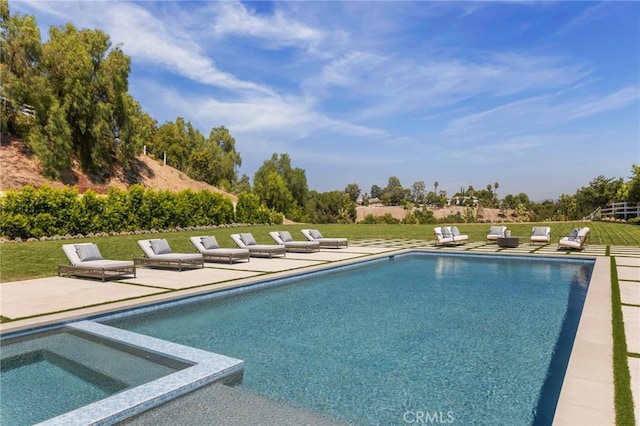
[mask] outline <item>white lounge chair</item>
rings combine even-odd
[[[202,255],[205,261],[227,261],[230,263],[243,260],[250,261],[250,251],[245,248],[221,248],[214,236],[194,236],[189,238],[191,242]]]
[[[129,275],[136,277],[136,267],[133,261],[108,260],[103,258],[96,244],[92,243],[81,243],[77,244],[64,244],[62,248],[69,261],[70,265],[58,265],[58,276],[79,276],[95,278],[100,278],[103,282],[108,278],[119,277]]]
[[[146,266],[166,267],[177,268],[180,272],[186,267],[204,267],[204,260],[202,254],[190,253],[173,253],[166,239],[150,239],[146,240],[138,240],[138,244],[145,254],[145,258],[134,258],[135,265]]]
[[[550,227],[533,227],[531,234],[531,244],[539,243],[548,244],[551,242],[551,237],[550,235],[551,231]]]
[[[302,229],[301,232],[305,237],[309,241],[318,241],[321,248],[333,248],[348,247],[348,242],[347,238],[338,237],[336,238],[326,238],[316,229]]]
[[[586,242],[590,231],[590,227],[585,227],[578,229],[574,229],[569,235],[564,237],[560,239],[558,244],[558,248],[582,250],[587,247]]]
[[[468,242],[469,237],[465,234],[461,234],[459,230],[456,226],[451,227],[435,227],[434,232],[436,239],[436,245],[453,245],[464,244]]]
[[[275,256],[286,256],[286,248],[281,245],[270,245],[258,244],[251,233],[242,233],[238,234],[231,234],[230,236],[239,248],[247,248],[252,256],[268,257],[271,258]]]
[[[501,237],[505,237],[505,233],[508,227],[504,226],[491,226],[489,232],[485,238],[489,241],[497,242],[497,239]]]
[[[320,251],[320,241],[294,241],[291,235],[288,231],[273,231],[268,233],[271,237],[277,244],[285,246],[286,251],[291,252],[302,252],[307,253]]]

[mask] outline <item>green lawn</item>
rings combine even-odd
[[[104,257],[112,259],[130,259],[144,255],[136,243],[138,239],[153,238],[167,238],[173,250],[177,252],[196,252],[190,242],[188,237],[196,235],[214,235],[222,246],[235,247],[229,235],[233,233],[251,232],[259,243],[272,243],[268,231],[284,229],[289,230],[296,239],[304,239],[299,229],[310,228],[317,228],[327,237],[347,237],[351,241],[373,238],[390,239],[396,238],[405,239],[433,240],[433,229],[435,225],[380,225],[348,224],[255,226],[217,229],[206,231],[188,231],[167,233],[103,237],[70,240],[14,243],[0,244],[0,282],[6,282],[57,275],[57,265],[69,263],[61,248],[64,243],[89,242],[97,243]],[[594,222],[554,222],[544,224],[522,223],[507,224],[513,236],[529,236],[532,226],[537,225],[551,226],[552,243],[556,243],[559,238],[569,233],[571,229],[587,225],[593,229],[587,242],[591,244],[640,246],[640,226],[636,226],[618,223]],[[490,224],[467,224],[456,224],[463,234],[468,234],[471,241],[484,241]]]

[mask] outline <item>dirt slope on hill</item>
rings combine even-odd
[[[19,189],[27,185],[38,187],[46,185],[55,188],[61,188],[65,186],[76,187],[81,193],[89,189],[102,194],[106,193],[109,187],[115,187],[125,189],[134,184],[140,184],[145,187],[160,190],[180,191],[186,189],[197,191],[204,189],[220,193],[236,202],[237,197],[204,182],[193,180],[183,173],[148,156],[140,156],[136,159],[133,171],[128,173],[118,170],[108,180],[100,181],[92,179],[76,167],[69,173],[62,177],[62,182],[52,181],[42,175],[40,166],[36,157],[29,153],[22,142],[14,140],[10,141],[3,141],[0,145],[0,191],[11,189]]]

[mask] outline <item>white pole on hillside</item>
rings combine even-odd
[[[168,164],[166,162],[166,151],[164,151],[164,155],[163,163],[164,165]]]

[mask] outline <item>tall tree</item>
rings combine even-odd
[[[632,175],[628,183],[627,182],[628,187],[627,200],[630,203],[640,203],[640,166],[633,163],[632,168]]]
[[[266,206],[286,215],[288,217],[295,220],[300,219],[308,192],[308,188],[305,171],[299,168],[292,168],[290,158],[287,153],[279,155],[274,153],[270,160],[265,161],[261,167],[256,172],[254,176],[254,191],[260,198],[264,202]],[[275,203],[274,197],[269,191],[273,189],[276,185],[273,174],[280,176],[282,179],[282,183],[289,194],[291,201],[284,205],[280,203]]]
[[[418,203],[423,203],[425,199],[426,195],[425,193],[426,187],[425,183],[422,181],[416,181],[412,186],[412,198],[413,202]]]
[[[0,93],[2,97],[1,120],[0,126],[3,132],[11,133],[21,136],[25,134],[32,123],[32,116],[24,114],[24,105],[31,106],[35,105],[41,87],[33,87],[38,74],[36,70],[42,54],[40,32],[33,16],[10,15],[8,4],[6,0],[0,0],[0,76],[1,80]]]
[[[354,203],[356,202],[361,193],[360,187],[355,183],[351,183],[346,186],[346,187],[344,191]]]
[[[115,153],[121,127],[126,127],[128,118],[125,107],[130,67],[130,58],[124,54],[119,45],[112,48],[109,36],[99,30],[84,29],[79,31],[71,24],[59,27],[51,27],[49,33],[49,41],[43,45],[42,66],[53,91],[58,98],[62,109],[66,114],[71,131],[73,146],[83,168],[88,171],[97,172],[116,162]]]

